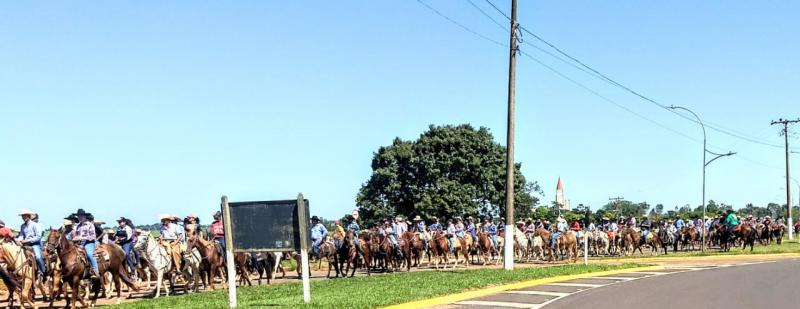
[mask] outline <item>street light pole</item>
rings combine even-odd
[[[706,212],[706,166],[715,160],[721,157],[726,156],[730,156],[736,153],[731,152],[724,154],[718,154],[707,150],[707,136],[704,124],[697,114],[687,108],[679,106],[670,106],[667,108],[674,109],[679,109],[684,110],[692,114],[696,118],[702,129],[703,133],[703,156],[702,179],[702,206],[703,212],[702,216],[703,224],[703,233],[701,233],[701,251],[705,251],[705,235]],[[708,152],[717,156],[709,161],[708,162],[706,156]]]

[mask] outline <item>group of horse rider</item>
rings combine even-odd
[[[104,222],[95,219],[93,215],[83,209],[79,209],[65,218],[61,227],[64,237],[83,248],[85,252],[86,260],[91,266],[91,277],[96,279],[99,275],[98,262],[95,252],[98,245],[106,243],[117,243],[126,254],[126,262],[133,277],[137,277],[135,270],[141,255],[134,249],[140,235],[149,232],[136,229],[132,221],[124,216],[117,219],[117,227],[106,230],[103,226]],[[158,216],[161,222],[160,235],[160,242],[172,259],[172,269],[177,270],[181,268],[182,254],[186,249],[187,237],[200,236],[200,221],[196,215],[190,214],[181,220],[177,215],[164,215]],[[45,243],[45,231],[39,223],[39,217],[37,213],[28,209],[24,209],[18,213],[23,222],[17,235],[0,219],[0,238],[10,241],[14,241],[32,251],[36,261],[38,271],[40,275],[47,273],[47,268],[42,251]],[[221,214],[218,210],[213,216],[214,220],[210,227],[210,238],[219,244],[224,255],[224,231],[221,218]]]
[[[450,251],[454,250],[455,242],[469,234],[475,241],[478,237],[479,229],[489,237],[496,248],[498,241],[498,234],[503,231],[504,225],[502,218],[499,225],[495,225],[489,216],[483,217],[479,223],[472,217],[467,217],[465,221],[459,216],[454,216],[446,221],[446,226],[441,223],[438,217],[431,217],[428,225],[421,216],[417,215],[409,223],[403,216],[388,217],[376,223],[373,229],[379,237],[386,237],[399,257],[403,256],[400,246],[400,237],[407,232],[413,232],[419,234],[424,246],[428,248],[432,233],[439,232],[448,239]],[[310,236],[312,243],[312,256],[318,256],[320,246],[329,234],[328,230],[316,215],[311,218]],[[342,237],[333,237],[333,242],[338,249],[341,245],[341,240],[345,233],[349,231],[358,236],[361,229],[356,216],[352,215],[346,215],[347,224],[343,226],[339,220],[335,221],[335,232]],[[363,254],[363,249],[358,241],[353,242],[359,254]]]

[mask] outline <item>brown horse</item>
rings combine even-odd
[[[83,250],[66,238],[61,230],[52,229],[48,235],[47,244],[48,250],[56,251],[63,266],[62,271],[62,280],[60,289],[64,291],[64,285],[69,284],[71,292],[71,296],[67,299],[68,307],[70,303],[72,309],[76,308],[76,302],[80,302],[83,307],[87,307],[85,301],[79,296],[80,290],[80,281],[90,278],[91,267]],[[100,287],[100,283],[99,279],[91,280],[94,297],[92,301],[92,307],[96,302]],[[55,296],[51,294],[51,300],[50,307],[52,307]],[[100,261],[98,261],[98,268],[100,268]]]
[[[457,265],[459,260],[458,255],[459,251],[461,252],[464,258],[465,267],[469,268],[470,265],[469,256],[471,250],[474,245],[474,241],[470,233],[465,233],[464,237],[456,237],[460,244],[460,248],[455,248],[454,251],[456,262],[455,264]]]
[[[449,262],[449,243],[446,236],[440,231],[434,231],[432,235],[431,245],[432,257],[436,259],[434,262],[434,267],[439,271],[439,263],[444,262],[444,268],[445,270]]]
[[[640,254],[644,255],[641,248],[641,234],[637,231],[632,228],[628,227],[624,227],[620,233],[621,239],[621,250],[623,254],[628,255],[634,253],[638,248]]]
[[[420,251],[417,251],[418,248],[415,248],[415,242],[417,242],[421,249],[422,243],[417,234],[409,231],[404,233],[401,237],[400,242],[401,250],[403,254],[405,261],[407,271],[410,271],[412,264],[412,260],[416,263],[415,266],[418,264],[419,260]]]
[[[138,287],[135,282],[131,279],[126,266],[127,264],[127,258],[123,249],[119,245],[111,243],[113,244],[104,244],[97,246],[96,254],[98,257],[98,266],[100,270],[100,274],[110,273],[117,295],[117,304],[121,303],[121,282],[126,284],[130,290],[139,291]],[[105,287],[105,276],[101,276],[101,282]]]
[[[200,237],[189,237],[187,240],[187,251],[191,252],[193,248],[197,248],[201,257],[201,261],[199,269],[201,280],[207,289],[210,285],[211,290],[215,290],[215,286],[214,281],[218,273],[224,275],[225,266],[225,262],[220,252],[221,247],[213,241],[207,241]],[[223,275],[223,281],[227,278]]]
[[[351,272],[350,277],[354,276],[356,269],[359,265],[359,261],[363,259],[362,265],[366,270],[368,276],[370,276],[370,266],[372,262],[370,248],[367,242],[361,239],[354,234],[353,231],[347,231],[337,252],[339,256],[338,260],[340,264],[339,268],[342,272],[342,276],[346,277],[348,272]],[[361,253],[360,255],[355,243],[360,243]]]
[[[541,237],[543,244],[542,248],[544,252],[542,253],[549,255],[549,262],[555,262],[555,251],[551,245],[551,241],[552,233],[549,231],[539,226],[534,232],[534,237]]]
[[[680,232],[681,244],[684,251],[688,251],[691,246],[691,250],[695,250],[695,243],[699,241],[699,235],[698,231],[693,227],[689,227],[687,226],[682,228]]]
[[[777,224],[772,224],[772,225],[770,229],[770,238],[775,238],[777,244],[780,245],[782,244],[782,240],[786,229],[786,226],[783,224],[779,224],[775,223]]]
[[[249,267],[252,266],[252,259],[251,254],[242,252],[234,253],[234,262],[236,274],[239,276],[239,280],[238,284],[243,285],[247,284],[248,286],[252,286],[252,283],[249,277],[250,277]]]
[[[328,262],[328,272],[327,277],[330,278],[331,270],[335,269],[336,273],[335,274],[337,278],[340,272],[338,265],[336,250],[334,243],[330,241],[330,237],[326,236],[319,245],[318,249],[318,253],[316,257],[315,257],[318,261],[318,268],[321,268],[322,263],[322,259],[325,258]],[[313,251],[309,251],[309,255],[313,255]]]
[[[755,240],[755,231],[750,224],[741,224],[734,228],[733,233],[742,239],[742,250],[746,250],[745,249],[749,243],[752,253]]]
[[[771,235],[770,226],[766,225],[762,223],[760,223],[756,225],[755,230],[755,237],[758,241],[760,244],[765,246],[771,243]]]
[[[578,255],[577,248],[577,242],[576,233],[570,230],[569,231],[562,233],[557,240],[557,245],[560,250],[566,254],[566,258],[568,261],[571,256],[573,260],[573,263],[577,262]]]

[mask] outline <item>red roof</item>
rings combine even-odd
[[[563,183],[560,177],[559,176],[557,186],[557,190],[563,190]]]

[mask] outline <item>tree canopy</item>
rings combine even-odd
[[[419,216],[428,219],[432,217],[473,216],[503,216],[505,208],[506,160],[506,148],[496,142],[487,128],[474,129],[470,124],[455,126],[432,126],[415,141],[405,141],[397,137],[390,146],[379,147],[372,160],[372,174],[357,193],[356,202],[361,209],[361,215],[367,224],[390,215]],[[515,206],[517,218],[524,218],[530,216],[539,199],[534,194],[542,194],[537,182],[528,182],[520,171],[521,163],[515,163]]]

